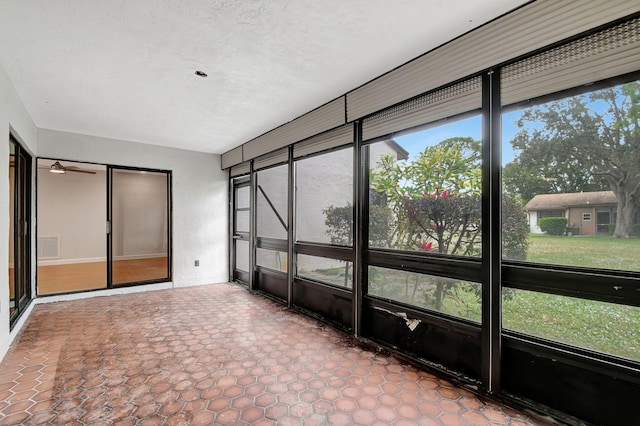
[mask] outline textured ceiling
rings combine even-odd
[[[37,127],[67,131],[220,154],[335,98],[397,66],[526,2],[520,0],[107,0],[0,0],[0,65],[6,70]],[[196,69],[208,73],[207,79],[194,75]]]

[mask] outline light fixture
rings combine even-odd
[[[50,166],[49,170],[51,173],[64,174],[66,173],[66,171],[64,167],[57,161],[55,163]]]

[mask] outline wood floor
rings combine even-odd
[[[107,288],[107,266],[106,262],[97,262],[42,266],[38,266],[38,294],[42,295],[87,290]],[[168,278],[167,257],[154,257],[141,259],[117,260],[113,262],[113,284],[116,285],[135,282]]]

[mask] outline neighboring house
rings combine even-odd
[[[539,219],[546,217],[567,217],[567,232],[576,235],[587,235],[610,234],[616,221],[617,199],[613,191],[599,191],[597,192],[565,193],[555,194],[540,194],[535,196],[526,204],[525,208],[528,212],[529,225],[531,233],[543,233],[539,227]]]

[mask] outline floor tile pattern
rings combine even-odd
[[[293,425],[529,425],[542,424],[537,419],[478,397],[448,381],[416,368],[383,351],[368,350],[355,343],[349,336],[233,284],[220,284],[37,305],[0,367],[0,425],[207,425],[218,424]]]

